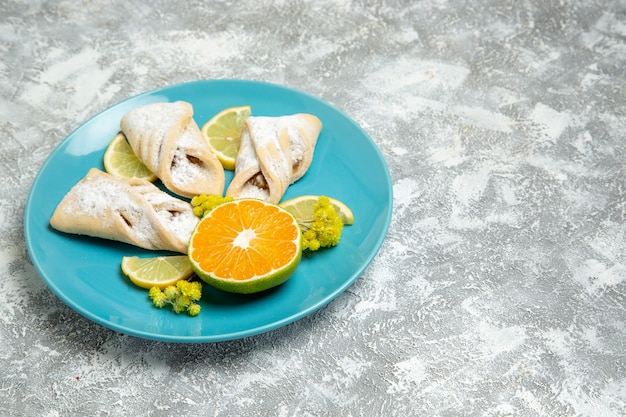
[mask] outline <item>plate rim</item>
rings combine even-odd
[[[114,103],[91,116],[76,127],[59,142],[55,146],[39,168],[31,184],[27,197],[24,213],[23,228],[27,252],[30,260],[40,278],[53,293],[66,305],[84,317],[108,329],[125,334],[149,340],[178,343],[210,343],[241,339],[268,332],[285,326],[312,314],[327,305],[344,292],[360,277],[373,261],[380,250],[388,233],[392,218],[393,204],[393,188],[389,168],[379,147],[358,123],[334,105],[302,90],[266,81],[223,78],[225,79],[203,79],[172,84],[139,93]],[[388,200],[388,206],[383,218],[382,232],[374,241],[372,252],[346,280],[320,300],[296,313],[263,325],[241,330],[213,335],[187,336],[154,333],[114,323],[79,305],[59,288],[44,269],[37,258],[31,231],[32,202],[38,184],[42,181],[44,173],[62,147],[68,144],[81,129],[103,115],[124,104],[138,99],[200,84],[221,84],[230,83],[245,85],[262,85],[269,88],[278,89],[288,93],[302,96],[334,111],[356,128],[363,137],[370,142],[376,157],[382,165],[385,176],[384,181],[387,185],[385,195]]]

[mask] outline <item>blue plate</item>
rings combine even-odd
[[[364,271],[381,247],[390,223],[392,207],[392,190],[389,172],[382,156],[375,144],[357,124],[332,106],[307,94],[273,84],[240,80],[209,80],[176,85],[138,95],[115,105],[97,115],[72,132],[52,153],[42,167],[31,188],[25,211],[25,238],[32,262],[50,289],[69,306],[89,319],[114,330],[139,337],[170,342],[214,342],[246,337],[281,327],[320,309],[348,288]],[[103,169],[102,158],[107,145],[119,130],[119,120],[130,109],[153,102],[186,100],[194,106],[194,119],[200,126],[225,107],[250,104],[254,115],[276,116],[304,112],[316,115],[324,125],[317,144],[312,165],[306,175],[288,189],[284,199],[307,194],[323,194],[342,200],[354,211],[355,224],[345,228],[339,246],[304,257],[293,277],[282,286],[254,295],[238,295],[225,293],[204,285],[200,316],[177,315],[169,309],[158,309],[152,306],[146,291],[133,285],[120,271],[121,257],[129,255],[150,256],[156,254],[132,246],[100,239],[60,233],[49,227],[49,220],[60,199],[93,167]],[[233,176],[227,170],[227,184]]]

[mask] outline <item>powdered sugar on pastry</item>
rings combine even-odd
[[[187,243],[198,219],[193,213],[191,205],[162,191],[152,183],[142,180],[132,180],[117,178],[94,168],[63,197],[50,220],[51,227],[63,232],[98,237],[127,243],[150,250],[169,250],[183,253],[187,253]]]
[[[284,194],[288,186],[302,177],[308,169],[312,160],[315,146],[322,127],[321,121],[315,116],[308,114],[296,114],[281,117],[252,116],[247,119],[242,132],[240,148],[235,165],[235,174],[226,194],[235,198],[249,197],[262,199],[274,203],[278,203]]]
[[[174,102],[151,103],[134,109],[123,115],[120,126],[135,154],[147,167],[151,169],[169,190],[184,197],[192,197],[199,194],[221,195],[224,189],[225,177],[222,165],[210,149],[193,118],[193,107],[187,102],[178,101]]]
[[[148,192],[144,192],[143,195],[146,200],[154,209],[156,216],[160,219],[161,223],[167,227],[168,231],[176,236],[180,242],[187,243],[198,221],[197,217],[190,208],[189,204],[183,201],[171,197],[169,194],[152,189]]]

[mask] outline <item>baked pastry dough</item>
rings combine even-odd
[[[192,232],[198,221],[198,217],[194,215],[191,205],[170,195],[148,181],[136,179],[121,179],[92,167],[83,179],[76,184],[64,197],[55,210],[50,221],[52,227],[63,232],[96,237],[128,243],[148,250],[166,250],[187,253],[187,245]]]
[[[276,117],[258,116],[251,116],[246,120],[242,133],[239,151],[236,160],[234,176],[225,194],[234,198],[256,198],[277,204],[283,196],[288,186],[302,177],[310,167],[316,143],[322,128],[322,122],[314,115],[301,113],[292,115]]]
[[[120,126],[135,154],[162,182],[173,193],[190,198],[198,194],[223,195],[225,179],[223,167],[217,158],[212,152],[193,118],[193,106],[186,101],[152,103],[134,109],[123,115]]]

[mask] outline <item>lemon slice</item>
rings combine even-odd
[[[230,107],[221,111],[204,124],[201,130],[211,149],[221,163],[225,170],[234,170],[236,157],[239,150],[241,133],[245,121],[251,113],[251,106],[244,106]]]
[[[137,179],[143,179],[151,182],[156,180],[156,175],[149,170],[136,156],[127,141],[123,133],[119,132],[109,144],[105,152],[103,160],[105,171],[112,175],[117,177]]]
[[[290,212],[296,219],[299,223],[304,224],[312,222],[314,217],[314,205],[317,203],[319,196],[315,195],[302,195],[280,203],[280,206]],[[354,222],[354,216],[350,208],[342,202],[336,199],[328,197],[333,207],[341,219],[344,225],[352,225]]]
[[[142,258],[135,256],[126,256],[122,258],[121,267],[124,274],[129,277],[132,282],[138,286],[144,288],[149,289],[155,286],[162,289],[170,285],[174,285],[177,281],[189,278],[194,272],[186,255],[173,255],[171,256],[162,256]]]

